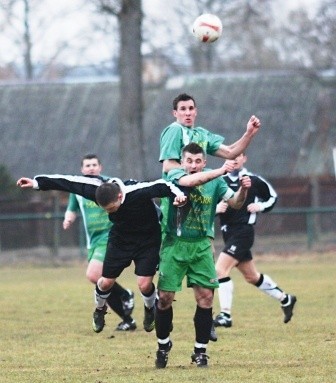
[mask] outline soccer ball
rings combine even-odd
[[[221,36],[222,32],[222,23],[220,19],[216,15],[210,14],[203,14],[196,18],[193,24],[193,33],[196,38],[200,41],[206,43],[211,43],[217,40]]]

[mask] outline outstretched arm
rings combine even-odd
[[[191,174],[185,175],[180,178],[179,177],[178,183],[180,186],[189,187],[193,187],[201,185],[214,179],[223,175],[228,172],[232,171],[233,169],[232,163],[229,161],[225,161],[222,167],[216,169],[208,170]]]
[[[33,188],[46,191],[47,190],[58,190],[72,193],[80,195],[86,198],[91,200],[96,201],[95,196],[95,192],[98,186],[100,186],[103,182],[101,177],[78,176],[64,175],[55,174],[53,175],[40,175],[36,176],[32,179],[25,177],[20,178],[16,184],[22,188]]]
[[[247,124],[246,131],[242,137],[231,145],[227,145],[221,144],[219,148],[215,153],[215,155],[222,158],[231,159],[235,159],[239,154],[243,153],[250,143],[252,139],[258,132],[261,125],[260,120],[256,116],[252,115]]]

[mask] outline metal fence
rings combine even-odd
[[[266,214],[260,214],[256,227],[256,241],[254,247],[254,252],[260,254],[274,252],[308,251],[313,250],[324,251],[336,248],[336,206],[314,208],[282,208],[276,209]],[[63,213],[56,212],[40,213],[6,214],[0,215],[0,258],[5,251],[18,251],[22,253],[34,249],[43,249],[52,257],[61,256],[64,252],[68,254],[73,253],[80,257],[84,257],[86,253],[85,246],[85,237],[80,219],[78,219],[70,230],[64,231],[62,227]],[[221,234],[217,222],[215,243],[218,250],[222,245]],[[70,249],[77,249],[71,252]]]

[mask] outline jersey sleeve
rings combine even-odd
[[[181,126],[173,123],[166,128],[161,134],[160,139],[160,154],[159,161],[162,162],[165,160],[169,160],[171,159],[175,160],[180,161],[181,155],[181,149],[183,146],[183,139]]]
[[[257,202],[260,207],[260,211],[263,212],[267,212],[273,209],[277,201],[277,194],[271,184],[264,179],[263,177],[255,175],[254,180],[255,178],[255,183],[257,191]]]
[[[78,201],[75,194],[72,193],[69,195],[67,207],[66,211],[74,212],[75,213],[80,211],[80,207],[79,206]]]
[[[184,171],[184,170],[180,168],[176,168],[169,171],[167,175],[167,180],[177,185],[178,185],[178,180],[182,177],[188,174]]]
[[[219,148],[222,143],[223,145],[223,143],[225,139],[223,136],[216,134],[202,128],[199,129],[203,129],[206,133],[207,139],[206,153],[212,155],[216,154],[215,153]]]
[[[53,174],[55,175],[38,175],[33,178],[38,184],[38,188],[43,191],[50,190],[56,190],[63,191],[80,195],[95,202],[96,202],[95,196],[95,192],[98,186],[99,186],[104,182],[101,177],[77,176]]]
[[[221,178],[217,178],[218,185],[219,189],[219,195],[222,200],[226,201],[230,199],[234,196],[235,192],[230,188],[226,182],[223,177],[219,177]]]
[[[146,198],[157,198],[170,197],[183,196],[185,195],[183,191],[171,182],[161,179],[151,182],[139,182],[134,185],[126,186],[126,193],[137,192],[139,197]]]

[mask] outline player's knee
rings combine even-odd
[[[151,279],[145,278],[139,278],[138,281],[138,287],[141,293],[145,294],[146,295],[150,294],[153,290],[153,284]]]
[[[172,305],[172,304],[174,297],[171,293],[159,292],[159,297],[157,305],[160,310],[165,310],[169,309]]]
[[[258,282],[259,278],[260,277],[256,274],[254,275],[250,274],[247,274],[249,275],[244,275],[244,277],[247,283],[254,285]]]
[[[86,272],[86,276],[89,281],[94,284],[96,284],[98,281],[101,275],[102,274],[95,272],[97,271],[91,270],[88,269]]]

